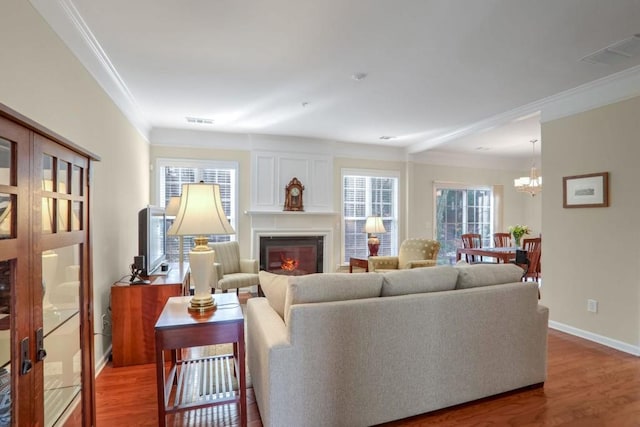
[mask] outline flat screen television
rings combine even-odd
[[[153,206],[149,206],[139,211],[139,255],[144,255],[144,266],[141,276],[148,276],[155,273],[160,270],[161,264],[166,261],[166,231],[165,213],[164,209]]]

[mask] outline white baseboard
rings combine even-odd
[[[95,377],[97,378],[102,369],[105,367],[109,360],[110,355],[112,350],[112,345],[109,345],[109,346],[103,356],[98,362],[96,365],[95,370]]]
[[[640,356],[640,346],[636,346],[587,331],[583,330],[558,322],[549,320],[548,324],[550,328],[598,343],[617,350],[637,356]]]

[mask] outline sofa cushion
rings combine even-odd
[[[454,267],[459,272],[457,280],[456,289],[462,289],[501,284],[517,282],[521,281],[524,270],[515,264],[508,263],[502,264],[473,264],[459,263]]]
[[[289,311],[290,306],[296,304],[322,302],[339,301],[379,297],[381,292],[383,277],[377,273],[354,274],[344,273],[317,273],[308,275],[290,277],[285,306],[285,313]]]
[[[382,286],[381,296],[390,296],[440,291],[451,290],[455,289],[458,275],[458,270],[450,266],[437,266],[435,267],[427,267],[405,270],[389,271],[382,274],[384,279]]]
[[[275,274],[264,271],[259,271],[259,279],[260,285],[271,307],[279,314],[282,319],[284,319],[284,311],[286,295],[289,280],[289,276]]]

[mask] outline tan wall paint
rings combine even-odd
[[[361,169],[397,172],[400,178],[399,189],[399,236],[400,242],[408,237],[432,237],[433,205],[432,181],[436,180],[441,181],[452,181],[470,184],[502,185],[503,189],[503,220],[504,228],[515,223],[528,224],[533,230],[533,234],[537,235],[541,231],[539,211],[542,196],[531,197],[514,191],[512,185],[514,177],[522,175],[524,171],[506,171],[436,166],[400,161],[386,161],[335,157],[333,161],[334,182],[333,186],[334,210],[340,214],[342,207],[342,186],[341,177],[342,169]],[[239,163],[239,226],[236,231],[243,256],[251,257],[251,218],[242,212],[250,209],[251,151],[213,149],[186,147],[152,146],[150,150],[150,163],[154,169],[150,173],[151,203],[157,204],[156,176],[157,177],[156,163],[159,158],[234,161]],[[342,259],[342,233],[340,217],[336,220],[333,250],[333,259],[340,264]]]
[[[149,190],[148,167],[148,144],[130,124],[111,100],[32,7],[28,1],[8,0],[3,2],[0,18],[0,49],[3,59],[0,69],[0,102],[43,125],[101,157],[101,161],[95,163],[92,187],[93,201],[92,231],[94,263],[93,278],[96,333],[101,331],[101,315],[107,312],[111,285],[129,271],[128,267],[137,251],[137,211],[148,203]],[[110,338],[97,335],[95,343],[96,362],[104,356],[110,343]]]
[[[157,185],[158,172],[156,166],[158,158],[229,161],[238,162],[238,226],[236,232],[236,237],[240,243],[241,256],[251,258],[251,217],[243,213],[250,209],[251,162],[250,151],[197,148],[157,146],[151,145],[150,160],[153,169],[150,173],[151,191],[151,199],[153,204],[159,205]]]
[[[640,345],[640,228],[637,223],[640,204],[638,188],[638,162],[640,158],[640,96],[628,100],[546,123],[542,126],[545,202],[542,207],[544,272],[543,303],[550,307],[550,320],[636,346]],[[562,177],[596,172],[610,172],[610,208],[597,208],[562,209]],[[597,314],[587,312],[587,299],[599,300],[599,310]]]
[[[502,215],[502,221],[503,229],[495,231],[507,231],[508,226],[516,224],[527,224],[532,230],[532,235],[537,236],[541,231],[541,223],[539,214],[543,193],[538,195],[533,198],[526,194],[516,192],[513,186],[513,179],[522,175],[523,171],[513,171],[478,169],[459,167],[430,165],[418,163],[409,163],[408,169],[409,195],[409,203],[408,228],[410,236],[419,236],[432,237],[434,232],[434,204],[435,200],[433,190],[434,182],[452,182],[469,185],[503,186],[502,199],[503,208]]]

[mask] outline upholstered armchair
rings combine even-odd
[[[239,245],[237,241],[207,243],[215,252],[214,275],[211,287],[213,288],[212,292],[215,293],[215,289],[220,289],[224,294],[230,289],[235,288],[237,294],[240,288],[254,286],[258,286],[258,293],[262,293],[259,286],[258,265],[258,261],[254,259],[246,259],[240,258],[240,254]]]
[[[404,240],[400,247],[398,256],[375,256],[369,257],[369,272],[378,271],[404,269],[435,266],[437,257],[440,247],[440,243],[434,240],[418,238]]]

